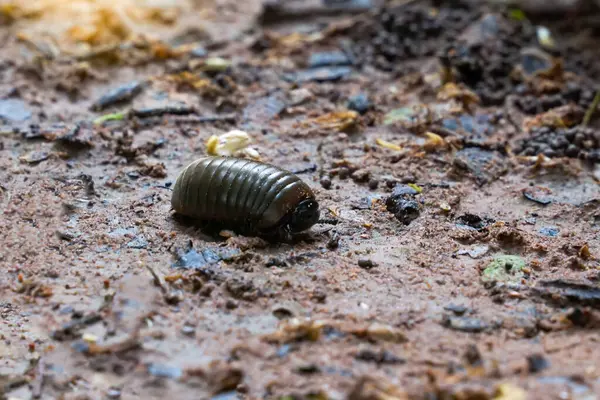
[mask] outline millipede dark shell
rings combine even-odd
[[[206,157],[193,162],[183,169],[176,181],[173,189],[172,206],[176,213],[204,221],[217,223],[239,232],[263,234],[292,233],[307,230],[319,220],[319,207],[311,188],[294,174],[272,165],[240,158],[226,157]]]

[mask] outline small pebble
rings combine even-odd
[[[231,299],[228,299],[225,305],[228,310],[232,310],[237,308],[238,307],[238,303],[235,301]]]
[[[324,303],[327,297],[327,293],[323,290],[319,288],[318,288],[313,291],[312,297],[316,302],[320,303]]]
[[[534,354],[527,357],[528,369],[530,373],[537,373],[542,371],[546,369],[550,366],[549,362],[543,355],[539,354]]]
[[[184,297],[183,292],[180,290],[172,290],[172,291],[168,293],[165,297],[166,302],[171,305],[175,305],[183,301]]]
[[[325,189],[330,189],[332,185],[332,182],[330,178],[325,176],[326,177],[321,178],[320,182],[321,186]]]
[[[344,167],[342,167],[341,169],[340,167],[338,174],[340,179],[347,179],[350,175],[350,171],[348,168]]]
[[[195,327],[188,325],[184,325],[181,330],[184,335],[189,336],[194,336],[195,332]]]
[[[331,250],[337,249],[339,246],[339,235],[336,233],[334,233],[332,237],[329,240],[326,245],[327,248]]]
[[[378,180],[374,179],[371,179],[368,184],[370,190],[375,190],[377,189],[379,184]]]
[[[359,170],[354,171],[351,176],[352,178],[355,182],[366,182],[369,180],[370,176],[370,172],[367,170],[363,169],[359,169]]]
[[[364,269],[368,269],[367,270],[377,267],[377,263],[376,263],[369,259],[362,259],[358,260],[358,266]]]
[[[366,113],[370,107],[370,103],[367,95],[363,93],[358,94],[353,96],[349,98],[348,105],[348,109],[355,111],[361,114]]]
[[[270,267],[287,267],[288,265],[286,261],[275,257],[271,257],[265,264],[265,267],[269,268]]]
[[[193,48],[192,50],[189,54],[193,57],[200,58],[206,57],[208,53],[207,54],[207,50],[204,47],[200,46]]]

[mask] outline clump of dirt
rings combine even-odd
[[[433,55],[442,46],[452,41],[474,20],[478,17],[479,11],[465,1],[432,1],[430,2],[413,2],[396,6],[383,7],[376,12],[374,18],[355,30],[357,42],[355,52],[363,63],[368,63],[389,71],[396,70],[399,61]]]
[[[516,103],[522,112],[529,115],[533,115],[572,103],[586,109],[591,105],[594,97],[594,92],[590,87],[586,87],[580,82],[572,81],[566,83],[565,87],[556,92],[544,94],[537,96],[535,94],[527,92],[524,86],[518,87],[516,90],[519,95],[516,99]]]
[[[576,127],[565,129],[557,129],[544,126],[533,128],[528,137],[518,141],[514,150],[516,154],[528,156],[533,156],[539,154],[543,154],[548,157],[563,157],[578,158],[592,162],[600,162],[600,132],[590,128]]]
[[[469,86],[479,95],[484,105],[495,105],[502,104],[507,95],[514,91],[517,84],[511,77],[511,73],[520,60],[520,51],[523,47],[534,45],[536,39],[534,26],[510,20],[501,14],[497,15],[492,15],[480,22],[482,29],[486,31],[485,40],[465,38],[452,43],[442,50],[439,57],[441,64],[453,74],[453,78]]]

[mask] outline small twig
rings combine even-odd
[[[42,397],[42,392],[45,376],[45,371],[46,367],[45,362],[42,357],[38,362],[37,366],[36,375],[32,385],[33,385],[32,392],[32,396],[34,399],[38,399]]]
[[[599,89],[596,93],[592,103],[586,112],[581,125],[585,127],[588,126],[592,118],[600,103],[600,91]]]
[[[193,107],[185,105],[175,105],[173,106],[168,106],[152,108],[134,109],[129,110],[129,116],[143,119],[151,117],[161,117],[167,115],[187,115],[194,114],[197,110]]]
[[[153,278],[154,282],[155,285],[159,287],[164,296],[165,295],[166,295],[168,291],[165,285],[165,284],[160,277],[153,268],[148,265],[146,265],[146,269],[149,271]]]

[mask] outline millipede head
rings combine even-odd
[[[288,222],[289,230],[293,233],[305,231],[317,223],[320,217],[319,205],[317,201],[313,199],[307,199],[300,202],[293,211]]]

